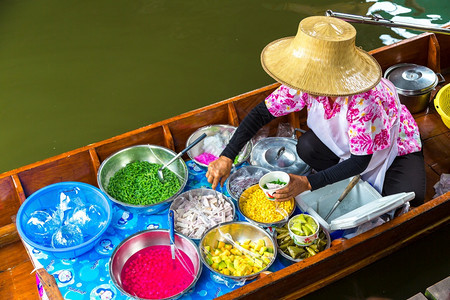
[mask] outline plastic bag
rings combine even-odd
[[[269,133],[269,129],[266,127],[264,127],[260,129],[259,130],[252,139],[252,142],[254,145],[259,141],[267,137],[268,137]]]
[[[278,127],[277,136],[278,137],[285,137],[292,138],[294,135],[294,128],[288,123],[279,123]]]
[[[442,174],[441,173],[440,181],[437,182],[434,186],[434,187],[436,194],[432,197],[434,198],[438,197],[444,194],[449,191],[450,191],[450,174],[444,174],[446,173]]]

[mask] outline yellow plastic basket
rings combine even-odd
[[[434,103],[436,109],[440,116],[441,116],[442,120],[447,127],[450,128],[450,84],[446,85],[440,89],[435,98]]]

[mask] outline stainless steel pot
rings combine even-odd
[[[427,67],[409,63],[402,63],[391,66],[387,69],[384,75],[384,77],[393,83],[397,90],[401,103],[405,105],[411,113],[416,113],[426,109],[430,101],[431,92],[433,91],[437,84],[446,81],[441,74],[437,74]],[[439,75],[441,78],[441,82],[438,78]]]

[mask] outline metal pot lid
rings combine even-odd
[[[311,169],[304,161],[299,158],[296,149],[297,140],[295,139],[283,137],[269,137],[261,140],[254,146],[250,158],[250,164],[269,169],[271,171],[282,171],[299,175],[306,175],[310,173]]]
[[[413,64],[407,63],[403,63],[392,66],[386,70],[384,77],[391,81],[397,89],[398,93],[403,95],[410,96],[419,95],[427,93],[434,89],[438,83],[438,78],[436,74],[430,69],[424,66]]]

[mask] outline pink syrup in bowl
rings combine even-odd
[[[194,159],[200,163],[207,165],[209,165],[209,163],[218,159],[218,157],[210,153],[206,152],[203,153],[195,157]]]
[[[185,290],[195,279],[195,273],[193,264],[189,257],[182,251],[178,249],[175,260],[172,259],[170,246],[166,245],[156,245],[142,249],[130,257],[124,265],[121,275],[123,289],[128,293],[146,299],[164,299],[175,295]],[[183,265],[179,256],[180,254],[187,268],[187,270]]]

